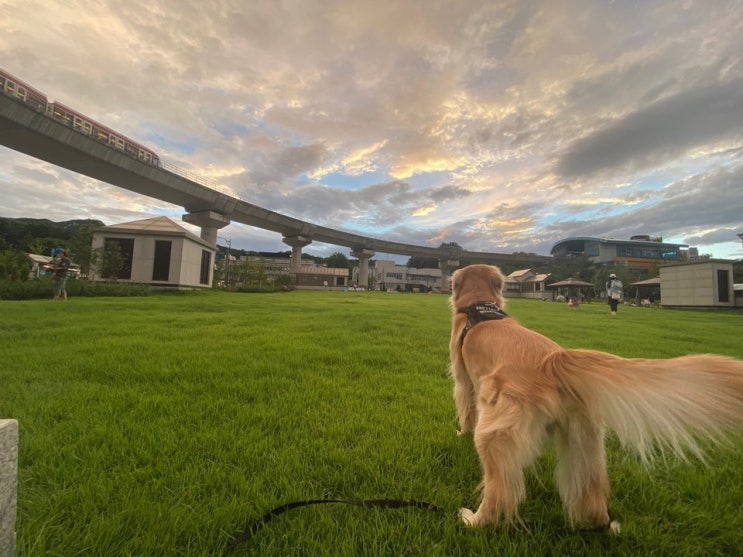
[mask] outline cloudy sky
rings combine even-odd
[[[214,181],[248,202],[317,224],[383,239],[436,247],[452,241],[469,250],[508,253],[520,251],[548,254],[553,243],[570,236],[625,238],[642,233],[689,245],[720,258],[743,258],[739,234],[743,231],[743,2],[732,0],[543,0],[0,0],[0,66],[48,95],[154,149],[163,160]],[[163,214],[180,221],[182,209],[58,168],[0,146],[0,216],[52,219],[95,218],[109,225]],[[278,234],[233,223],[219,233],[238,249],[289,250]],[[303,251],[324,257],[345,248],[314,243]]]

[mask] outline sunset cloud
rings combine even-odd
[[[554,242],[571,235],[625,238],[643,233],[696,246],[723,259],[743,257],[737,234],[743,232],[743,109],[743,6],[738,2],[568,2],[466,0],[459,2],[364,0],[315,2],[135,0],[4,1],[0,27],[1,67],[49,95],[154,149],[167,162],[200,175],[248,202],[317,224],[383,239],[432,246],[451,241],[473,251],[548,253]],[[32,159],[3,147],[0,151],[0,217],[97,218],[109,224],[164,214],[180,220],[183,210]],[[260,250],[287,250],[279,235],[233,223],[219,233],[237,248]],[[305,250],[327,256],[339,247],[310,244]]]

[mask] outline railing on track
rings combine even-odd
[[[159,164],[160,168],[184,178],[234,198],[240,199],[242,198],[230,188],[228,188],[219,184],[213,180],[199,175],[191,171],[179,167],[162,159],[159,159]]]

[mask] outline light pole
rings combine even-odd
[[[230,282],[229,279],[230,262],[231,246],[231,239],[226,238],[222,237],[218,237],[227,243],[227,252],[225,262],[225,282],[228,287]]]

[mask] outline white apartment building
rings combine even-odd
[[[419,292],[433,292],[440,293],[442,289],[442,271],[437,268],[410,268],[398,264],[391,260],[377,260],[374,267],[369,269],[374,279],[374,289],[384,291]]]

